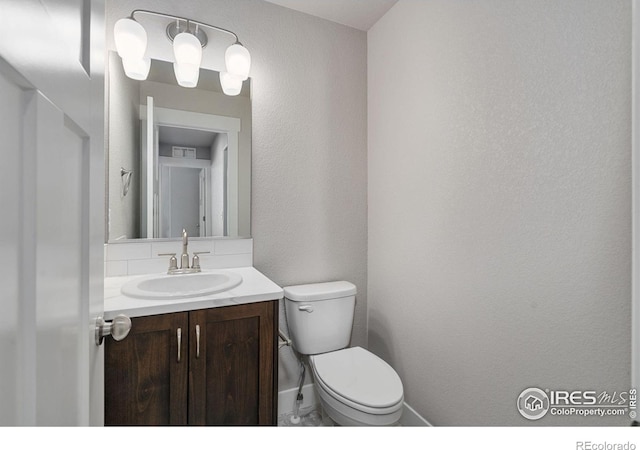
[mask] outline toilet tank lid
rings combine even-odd
[[[345,281],[335,281],[333,282],[328,282],[291,286],[283,288],[285,298],[297,302],[304,302],[322,300],[345,297],[355,295],[357,291],[355,284]]]

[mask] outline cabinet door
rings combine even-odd
[[[274,425],[276,420],[275,406],[276,383],[277,329],[277,301],[270,301],[190,312],[190,352],[191,356],[189,394],[189,423],[196,425]],[[199,339],[196,338],[196,326],[199,330]]]
[[[109,339],[105,340],[105,425],[185,425],[187,421],[187,401],[188,347],[187,342],[188,312],[133,318],[131,331],[125,339],[119,342]]]

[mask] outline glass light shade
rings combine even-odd
[[[237,95],[241,92],[243,81],[241,78],[233,74],[226,72],[220,72],[220,81],[224,94],[229,96],[233,96]]]
[[[173,43],[175,62],[180,65],[185,64],[189,64],[199,66],[202,58],[202,46],[197,37],[189,33],[183,32],[175,36]]]
[[[179,64],[174,62],[174,71],[178,84],[183,87],[188,88],[194,88],[197,86],[199,77],[199,71],[200,67],[197,65],[186,63]]]
[[[122,59],[135,60],[141,60],[144,56],[147,46],[147,34],[144,28],[136,21],[130,18],[124,18],[117,21],[114,27],[114,38],[117,51],[119,55]]]
[[[136,80],[146,80],[150,69],[151,62],[150,58],[146,58],[134,59],[122,59],[123,67],[126,75],[130,78]]]
[[[248,50],[240,44],[232,44],[225,52],[225,61],[227,72],[237,76],[242,80],[246,80],[249,74],[251,63],[251,58]]]

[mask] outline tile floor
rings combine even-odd
[[[335,426],[334,422],[327,416],[323,412],[320,406],[315,405],[310,407],[300,409],[299,416],[295,416],[293,412],[282,414],[278,417],[278,426]]]

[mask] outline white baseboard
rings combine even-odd
[[[409,405],[405,402],[404,404],[403,413],[400,420],[400,425],[405,426],[419,427],[424,426],[430,427],[432,425],[418,413]]]
[[[278,416],[293,412],[298,391],[296,387],[278,393]],[[431,426],[430,423],[405,402],[402,415],[400,422],[400,426]],[[300,408],[310,408],[320,403],[315,394],[314,383],[304,385],[302,390],[303,400]]]

